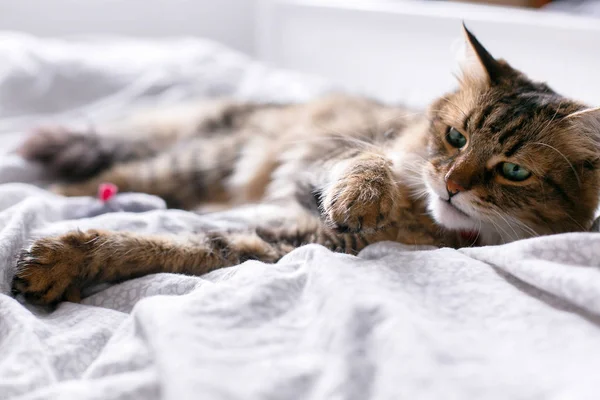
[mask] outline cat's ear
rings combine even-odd
[[[470,81],[474,81],[486,83],[495,83],[499,81],[504,71],[503,67],[481,44],[478,40],[467,28],[463,22],[464,46],[461,56],[460,64],[463,80]]]

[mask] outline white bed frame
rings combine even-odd
[[[549,82],[556,90],[595,105],[600,105],[600,19],[596,19],[522,9],[484,6],[463,3],[367,0],[263,0],[261,4],[257,38],[257,48],[259,57],[273,64],[320,75],[333,80],[347,88],[390,100],[409,98],[414,105],[424,105],[441,92],[455,84],[451,73],[454,69],[456,52],[453,45],[461,35],[461,20],[466,23],[493,55],[505,58],[514,66],[526,71],[533,78]]]

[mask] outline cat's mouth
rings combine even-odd
[[[446,186],[442,180],[430,179],[426,179],[426,183],[429,194],[427,204],[427,208],[429,213],[438,224],[452,230],[466,231],[475,230],[479,227],[479,219],[475,210],[471,210],[468,193],[462,193],[455,197],[449,198],[447,194]],[[471,212],[464,211],[465,208]]]
[[[470,218],[470,216],[469,215],[454,204],[452,202],[450,198],[448,199],[439,198],[444,203],[448,205],[449,209],[450,209],[454,212],[457,212],[464,217]]]
[[[448,199],[445,199],[438,195],[430,197],[428,209],[433,218],[440,224],[452,230],[471,230],[476,229],[477,226],[476,219],[467,213],[461,208]]]

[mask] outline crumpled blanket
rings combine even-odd
[[[101,228],[153,233],[182,233],[244,224],[260,210],[252,207],[224,213],[205,215],[163,209],[160,200],[146,195],[128,195],[148,211],[108,213],[90,217],[84,213],[98,205],[95,198],[62,198],[28,183],[0,184],[0,399],[357,399],[597,399],[600,386],[600,234],[576,233],[531,239],[496,247],[453,249],[418,248],[392,243],[377,243],[355,256],[333,253],[317,245],[303,246],[273,265],[253,261],[198,277],[162,273],[92,290],[80,304],[63,303],[53,312],[20,302],[9,294],[17,254],[36,237],[77,229]],[[7,69],[0,80],[0,109],[4,114],[0,125],[15,133],[31,121],[67,119],[84,110],[98,119],[121,98],[139,71],[171,64],[173,76],[165,73],[162,90],[152,85],[130,97],[133,104],[168,101],[170,88],[188,80],[237,96],[240,82],[246,81],[252,95],[266,100],[277,97],[261,84],[278,75],[280,91],[300,100],[328,89],[312,78],[271,70],[214,44],[198,40],[164,43],[124,41],[69,43],[10,36],[16,49],[0,39],[0,66]],[[39,182],[44,174],[11,154],[0,157],[0,182]],[[140,54],[140,65],[119,66],[117,54],[126,48],[128,54]],[[176,51],[204,54],[206,58],[176,59]],[[73,77],[84,77],[71,94],[68,89]],[[57,104],[48,100],[62,89],[66,90]],[[175,72],[185,70],[205,73],[181,77]],[[12,71],[25,66],[41,74]],[[22,91],[42,90],[38,99]],[[202,76],[220,76],[207,85]],[[15,104],[5,112],[12,91]],[[198,89],[189,96],[211,92]],[[88,84],[90,73],[99,78]],[[6,63],[10,56],[20,61]]]

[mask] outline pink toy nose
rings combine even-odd
[[[118,192],[118,187],[115,185],[111,183],[103,183],[99,185],[98,192],[98,199],[102,202],[106,202],[116,195]]]

